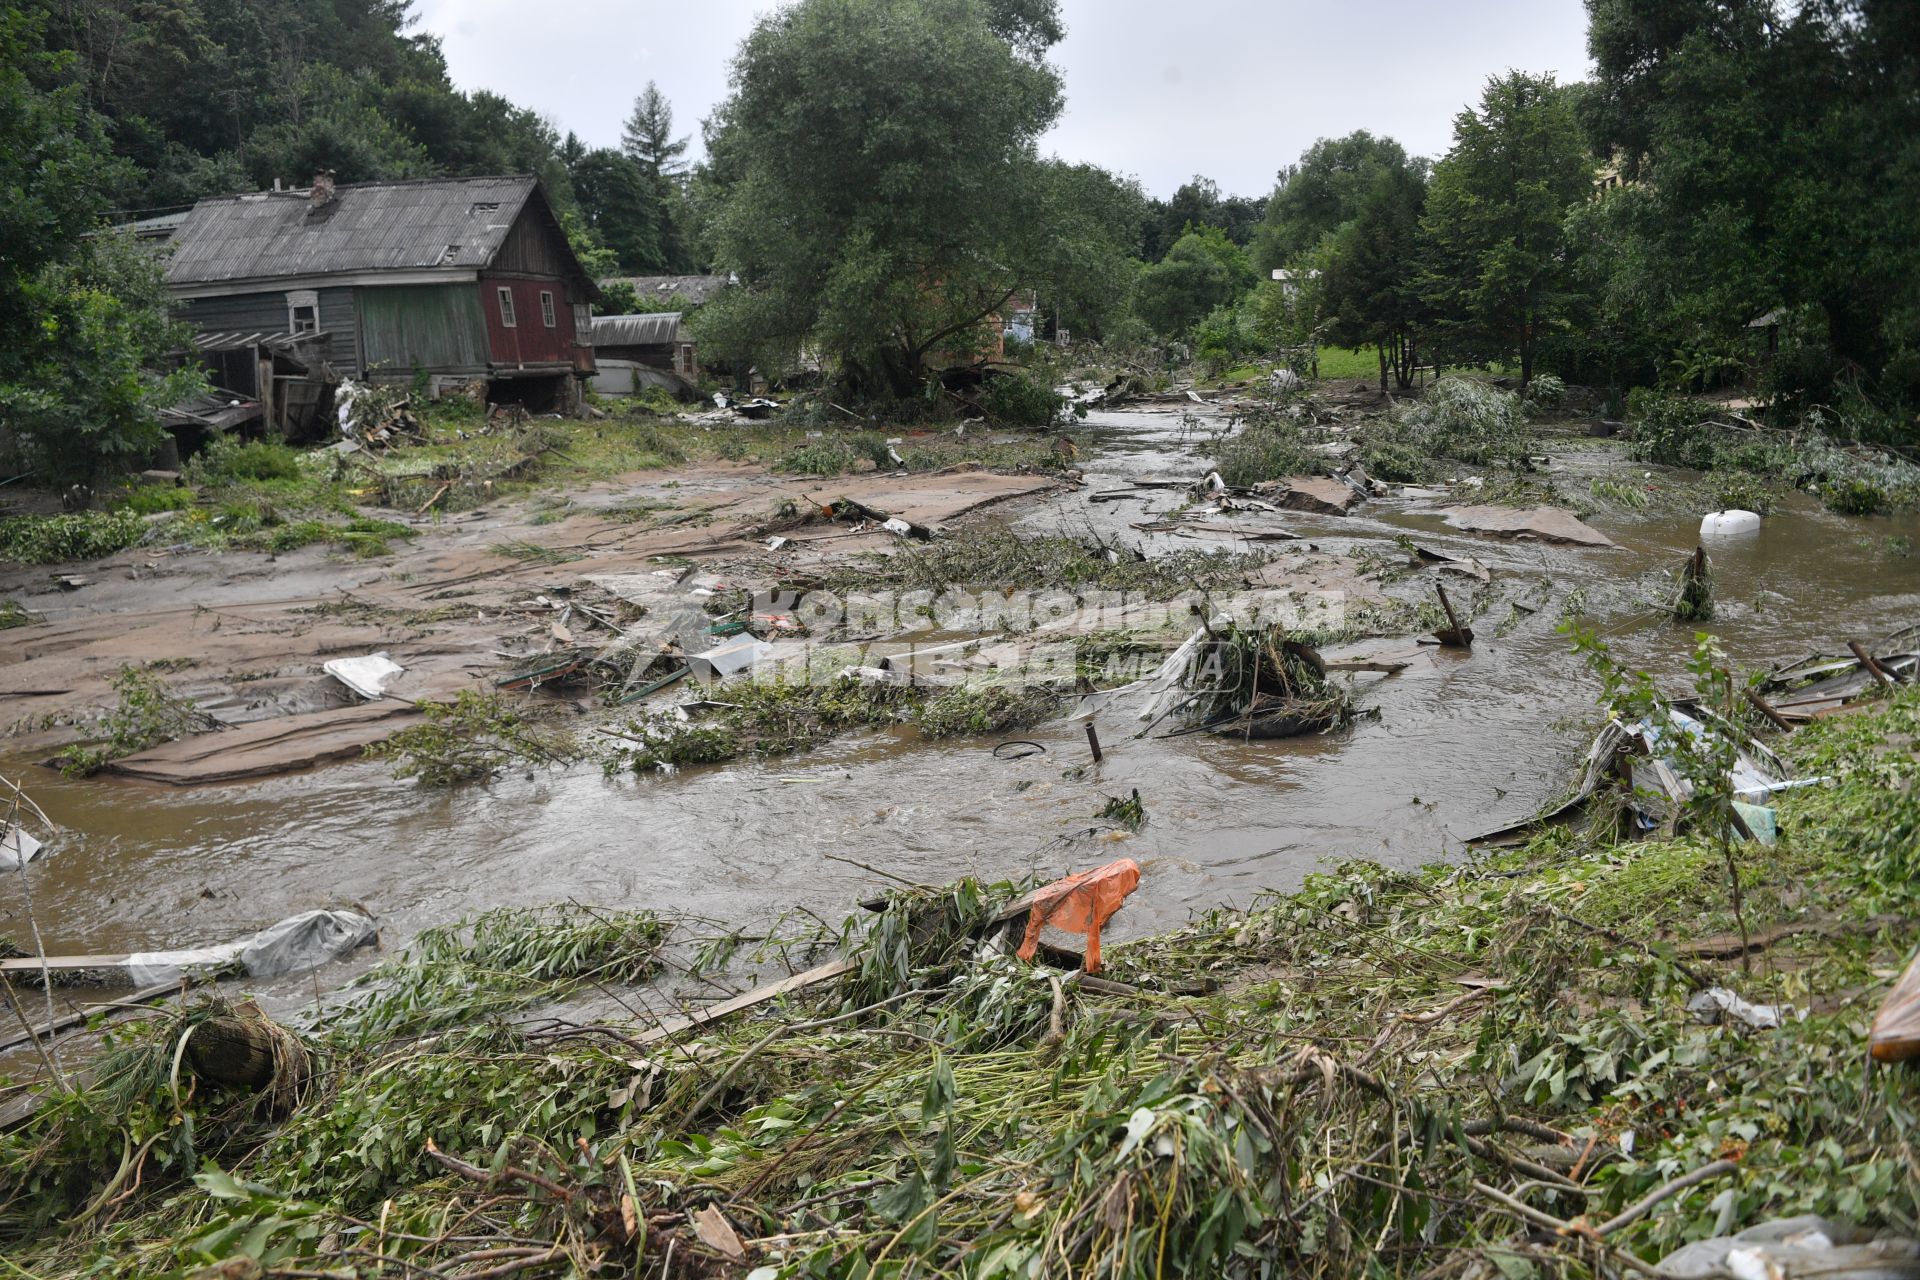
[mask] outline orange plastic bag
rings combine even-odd
[[[1916,954],[1903,976],[1881,1008],[1870,1036],[1870,1046],[1873,1058],[1882,1062],[1900,1062],[1920,1059],[1920,954]]]
[[[1039,890],[1034,896],[1023,941],[1017,955],[1030,963],[1037,954],[1043,928],[1050,925],[1069,933],[1083,934],[1087,937],[1084,972],[1097,973],[1100,967],[1100,931],[1139,885],[1140,867],[1131,859],[1123,859],[1104,867],[1069,877]]]

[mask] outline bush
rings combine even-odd
[[[1221,445],[1216,458],[1216,469],[1228,486],[1242,488],[1285,477],[1316,474],[1323,470],[1328,459],[1314,450],[1299,427],[1283,418],[1273,416],[1250,422]]]
[[[1714,465],[1715,452],[1710,435],[1701,428],[1703,413],[1696,401],[1667,395],[1650,388],[1636,388],[1628,394],[1627,408],[1633,457],[1642,461],[1707,471]]]
[[[145,516],[188,509],[194,505],[195,495],[191,489],[177,486],[145,485],[131,490],[115,504],[116,509]]]
[[[1481,382],[1453,376],[1436,384],[1419,404],[1405,414],[1403,421],[1411,444],[1429,456],[1449,458],[1482,466],[1503,466],[1524,470],[1533,445],[1522,403],[1517,396]]]
[[[1551,374],[1537,374],[1526,387],[1525,398],[1528,404],[1537,408],[1551,410],[1559,407],[1565,402],[1567,390],[1565,382],[1558,376]]]
[[[113,512],[87,512],[46,516],[20,516],[0,520],[0,560],[26,564],[48,564],[104,558],[132,545],[141,538],[146,526],[138,514],[125,510]]]
[[[196,482],[212,485],[296,479],[300,476],[300,454],[282,443],[262,441],[243,442],[228,436],[216,440],[195,459],[190,469]]]
[[[1025,376],[1001,376],[987,378],[980,390],[978,405],[988,420],[997,425],[1012,427],[1046,428],[1062,420],[1069,402],[1053,389]]]

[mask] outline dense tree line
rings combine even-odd
[[[1784,414],[1840,404],[1855,420],[1905,432],[1920,389],[1920,8],[1905,0],[1589,0],[1592,81],[1504,73],[1458,115],[1447,154],[1428,160],[1367,131],[1321,140],[1283,170],[1264,200],[1230,195],[1200,175],[1160,201],[1126,177],[1044,156],[1037,142],[1063,111],[1066,89],[1048,55],[1063,33],[1056,0],[802,0],[763,17],[735,56],[731,94],[705,123],[700,164],[655,85],[639,88],[619,147],[591,148],[495,93],[455,89],[436,38],[411,29],[408,0],[23,0],[2,18],[6,247],[0,251],[0,409],[14,438],[53,437],[58,405],[86,402],[65,364],[82,332],[119,376],[114,401],[89,414],[102,456],[137,453],[133,421],[161,390],[147,361],[169,341],[150,269],[89,233],[116,211],[152,210],[333,168],[342,182],[439,174],[538,173],[596,273],[732,272],[741,282],[700,321],[711,351],[768,368],[812,356],[863,393],[920,395],[931,367],[974,351],[993,316],[1035,302],[1048,332],[1160,345],[1220,366],[1335,344],[1376,350],[1382,385],[1407,385],[1423,363],[1507,366],[1524,379],[1544,370],[1616,392],[1651,383],[1696,390],[1756,379]]]

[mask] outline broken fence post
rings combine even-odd
[[[1892,687],[1897,683],[1892,676],[1878,664],[1869,651],[1858,642],[1849,642],[1848,646],[1850,650],[1877,682],[1886,687]]]
[[[1085,725],[1086,734],[1092,754],[1093,761],[1096,765],[1103,761],[1103,752],[1095,724],[1090,721]]]

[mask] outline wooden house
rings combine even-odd
[[[311,188],[202,199],[172,232],[166,279],[181,316],[194,330],[218,386],[262,401],[269,422],[282,423],[288,403],[318,382],[344,379],[407,383],[424,376],[433,391],[484,380],[490,399],[515,401],[541,411],[577,404],[579,383],[593,374],[591,305],[600,291],[582,269],[538,181],[531,176],[399,181],[337,186],[321,174]]]

